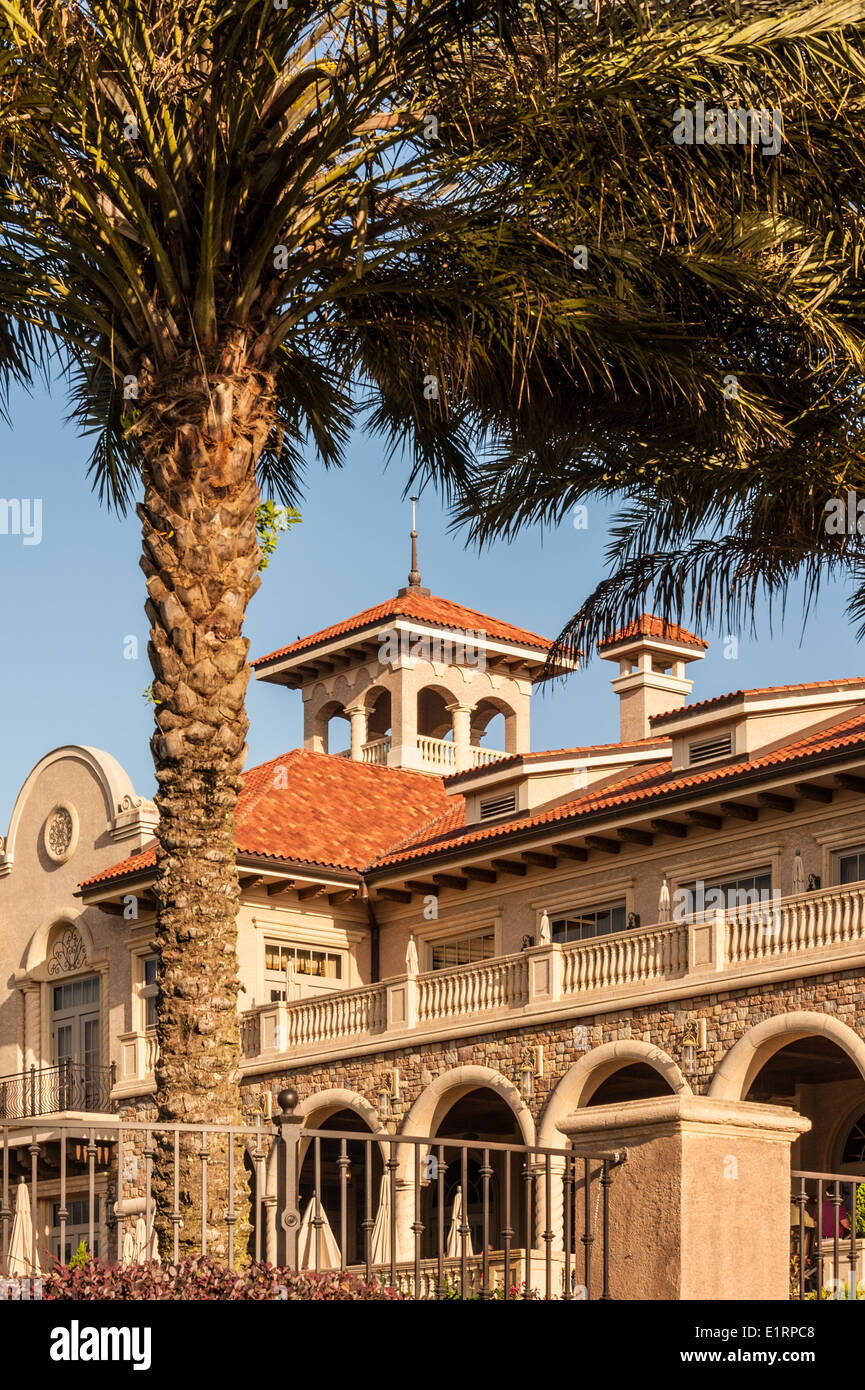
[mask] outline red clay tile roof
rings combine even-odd
[[[673,641],[706,650],[708,643],[682,626],[667,621],[649,613],[644,613],[635,620],[602,641],[599,645],[599,651],[618,643],[637,637],[654,637],[669,641]]]
[[[748,775],[806,761],[812,757],[857,746],[865,747],[865,710],[816,734],[811,734],[753,760],[742,760],[692,772],[673,772],[671,762],[666,760],[627,776],[598,790],[533,816],[525,816],[492,826],[470,826],[408,850],[386,854],[370,867],[377,869],[394,866],[444,850],[468,848],[498,839],[505,840],[516,832],[538,829],[564,821],[579,823],[580,818],[628,807],[692,789],[696,792],[720,782],[742,780]]]
[[[448,851],[473,848],[501,840],[505,853],[509,837],[565,822],[578,831],[581,820],[594,821],[607,813],[715,788],[733,791],[739,782],[749,786],[787,765],[806,765],[815,758],[858,747],[865,754],[865,709],[815,734],[807,734],[761,757],[675,773],[667,758],[544,812],[483,826],[465,826],[463,797],[448,794],[440,777],[362,763],[297,749],[247,772],[238,806],[238,854],[355,873],[403,866]],[[88,880],[81,887],[90,887],[140,872],[155,864],[155,850],[152,846]],[[285,769],[285,788],[275,785],[281,767]]]
[[[488,639],[504,641],[535,648],[545,654],[553,645],[548,639],[490,616],[439,597],[410,592],[393,598],[253,661],[251,666],[258,667],[276,659],[300,653],[340,636],[347,635],[396,617],[403,617],[459,632],[483,632]]]
[[[337,870],[357,871],[428,826],[428,834],[443,815],[464,814],[462,797],[446,795],[441,777],[360,763],[338,757],[298,749],[247,771],[237,810],[237,854]],[[152,846],[87,880],[81,887],[91,887],[154,866],[156,848]]]
[[[692,703],[650,716],[650,723],[685,718],[694,711],[714,707],[718,708],[737,703],[747,697],[766,695],[784,692],[792,694],[814,690],[853,686],[865,686],[865,677],[852,677],[788,685],[738,690]]]

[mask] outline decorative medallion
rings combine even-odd
[[[44,829],[43,842],[46,853],[53,862],[59,864],[65,863],[73,854],[77,845],[78,835],[78,817],[74,807],[67,803],[61,803],[54,807],[47,818]]]
[[[84,943],[78,931],[70,926],[57,941],[48,962],[48,974],[54,976],[80,969],[86,964],[87,957]]]

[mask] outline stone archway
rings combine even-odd
[[[376,1140],[381,1161],[378,1165],[379,1170],[388,1156],[384,1142],[390,1137],[382,1124],[378,1110],[363,1095],[346,1088],[334,1088],[324,1091],[314,1092],[298,1102],[297,1111],[303,1121],[303,1128],[320,1129],[334,1116],[347,1111],[356,1116],[364,1128],[358,1130],[358,1137],[363,1139],[365,1130]],[[277,1239],[277,1146],[273,1144],[266,1160],[264,1198],[266,1209],[265,1224],[267,1260],[276,1261]],[[301,1140],[298,1149],[298,1174],[302,1173],[312,1140],[306,1138]],[[373,1202],[378,1200],[377,1186],[373,1187]]]
[[[480,1065],[462,1065],[438,1075],[417,1098],[403,1121],[399,1133],[405,1135],[434,1137],[450,1111],[475,1091],[491,1092],[502,1101],[511,1114],[522,1143],[533,1146],[536,1142],[534,1120],[529,1109],[515,1084],[500,1072]],[[402,1259],[411,1259],[413,1252],[412,1222],[414,1218],[414,1145],[402,1144],[398,1146],[396,1179],[398,1248]],[[427,1151],[425,1146],[421,1152],[421,1162],[426,1157]]]
[[[714,1099],[743,1100],[760,1071],[775,1054],[787,1045],[807,1036],[821,1036],[834,1043],[847,1055],[865,1080],[865,1043],[852,1029],[829,1014],[806,1011],[798,1011],[775,1016],[751,1027],[726,1055],[718,1067],[708,1093]]]
[[[313,1129],[320,1128],[324,1122],[340,1111],[349,1110],[356,1114],[377,1139],[384,1155],[382,1140],[389,1136],[383,1125],[378,1111],[375,1106],[360,1094],[346,1088],[334,1088],[326,1091],[313,1093],[298,1103],[298,1109],[305,1128]],[[310,1143],[306,1138],[300,1142],[297,1162],[302,1164]]]
[[[557,1127],[558,1118],[585,1106],[602,1083],[615,1072],[633,1063],[642,1063],[657,1071],[674,1094],[691,1094],[691,1088],[675,1061],[660,1048],[638,1039],[622,1039],[600,1046],[589,1051],[564,1074],[550,1095],[543,1113],[539,1130],[539,1145],[547,1147],[555,1147],[564,1141]]]
[[[692,1089],[675,1061],[663,1050],[640,1039],[621,1039],[591,1049],[563,1075],[549,1096],[541,1118],[538,1133],[538,1145],[545,1148],[567,1147],[568,1140],[558,1128],[558,1121],[577,1110],[585,1107],[605,1080],[616,1072],[634,1064],[642,1064],[653,1069],[674,1094],[690,1095]],[[557,1251],[563,1249],[562,1230],[564,1161],[553,1158],[551,1162],[551,1203],[553,1238],[552,1248]],[[539,1227],[544,1220],[546,1208],[545,1177],[541,1174],[537,1183],[536,1198],[536,1217]]]
[[[421,1136],[433,1134],[442,1117],[453,1104],[474,1089],[485,1088],[497,1093],[512,1110],[524,1143],[532,1145],[536,1142],[534,1121],[529,1109],[515,1084],[498,1071],[478,1065],[463,1065],[442,1073],[431,1082],[416,1100],[407,1114],[400,1129],[401,1134]]]

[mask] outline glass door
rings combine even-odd
[[[100,981],[97,975],[54,986],[52,993],[52,1063],[56,1069],[58,1092],[57,1109],[79,1109],[92,1110],[98,1107],[100,1087]]]

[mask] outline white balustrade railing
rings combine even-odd
[[[725,914],[725,963],[737,964],[769,957],[775,958],[804,951],[865,941],[865,886],[834,887],[735,909]]]
[[[504,752],[474,745],[470,749],[472,763],[472,767],[486,766],[508,755]]]
[[[603,990],[638,982],[647,982],[671,975],[679,974],[686,970],[688,961],[688,930],[685,923],[646,928],[631,932],[590,939],[566,948],[563,954],[562,990],[567,995]]]
[[[500,957],[446,970],[435,971],[418,978],[418,994],[417,1015],[419,1023],[431,1023],[460,1016],[523,1006],[528,1000],[528,980],[527,957],[522,954],[514,956]]]
[[[254,1056],[265,1052],[314,1047],[344,1038],[382,1031],[386,1021],[386,987],[381,983],[350,990],[330,992],[317,998],[258,1006],[245,1014],[242,1023],[242,1044],[244,1055]]]
[[[362,761],[369,764],[386,765],[388,756],[391,746],[391,739],[388,735],[371,741],[363,745],[362,754]]]
[[[427,765],[452,771],[455,765],[455,749],[453,741],[418,735],[417,740],[417,748],[421,761]]]
[[[155,1030],[151,1029],[142,1032],[132,1032],[119,1035],[120,1062],[118,1081],[121,1086],[140,1081],[152,1081],[158,1053],[158,1045]]]
[[[307,1051],[354,1038],[386,1034],[390,1036],[492,1014],[530,1017],[536,1008],[539,1016],[561,1002],[632,992],[660,981],[686,979],[690,971],[702,980],[709,970],[721,985],[722,971],[768,957],[778,959],[803,952],[865,943],[865,884],[813,892],[752,909],[736,909],[707,923],[705,918],[659,924],[570,944],[537,946],[527,951],[410,977],[403,975],[376,984],[285,1004],[263,1005],[243,1016],[244,1052],[247,1058],[277,1051]],[[700,949],[689,953],[699,937]],[[391,1011],[392,998],[400,1004]]]

